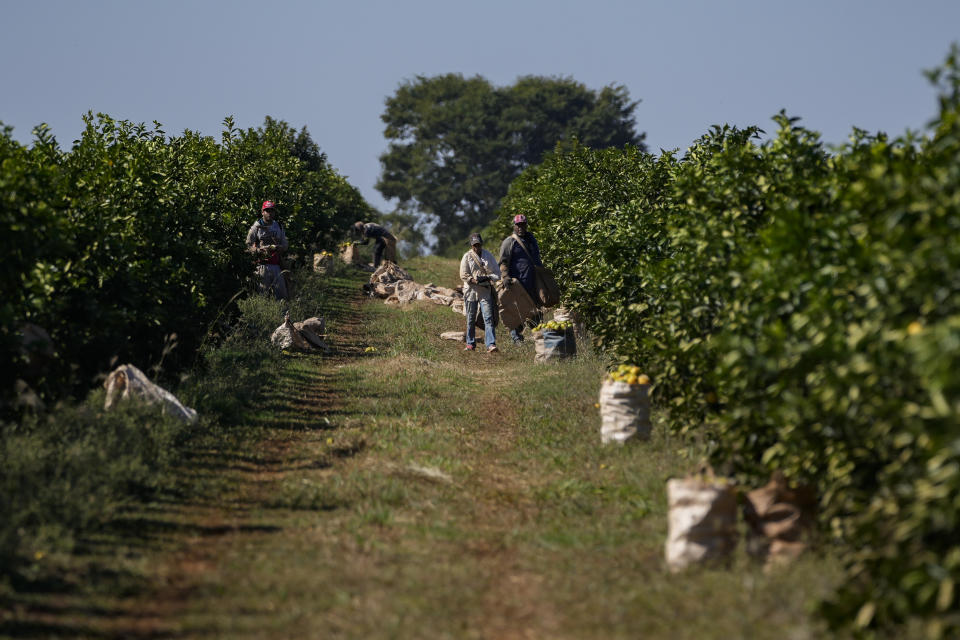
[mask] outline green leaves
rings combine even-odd
[[[669,429],[707,441],[715,467],[737,473],[745,483],[762,484],[774,469],[819,489],[822,525],[842,543],[849,581],[822,609],[836,625],[891,626],[918,615],[927,619],[931,637],[956,633],[956,582],[960,577],[960,546],[954,534],[960,525],[960,375],[960,134],[954,58],[939,75],[950,84],[929,138],[908,135],[896,140],[855,131],[848,146],[829,154],[815,135],[781,112],[776,135],[761,144],[758,130],[716,126],[677,159],[672,153],[656,157],[634,150],[559,149],[542,164],[526,171],[512,184],[496,223],[505,231],[514,210],[523,210],[565,292],[567,305],[580,312],[611,359],[639,363],[654,380],[656,401],[669,409]]]
[[[5,259],[0,265],[4,332],[0,332],[0,346],[7,360],[19,360],[17,329],[28,321],[46,328],[58,349],[58,359],[31,385],[53,397],[71,385],[85,392],[96,374],[106,369],[113,357],[146,367],[159,356],[164,336],[177,333],[181,347],[163,362],[169,370],[194,359],[193,350],[222,306],[244,287],[253,267],[243,245],[247,229],[257,219],[262,199],[277,200],[293,253],[305,254],[315,244],[331,248],[349,224],[371,211],[357,190],[336,173],[305,130],[295,131],[285,123],[268,118],[262,128],[240,131],[228,117],[221,143],[189,131],[169,139],[157,122],[152,128],[87,113],[83,135],[68,152],[61,151],[47,129],[40,128],[32,148],[15,143],[8,128],[0,140],[0,219],[9,231],[0,238]],[[17,367],[6,367],[0,375],[0,393],[9,400]]]
[[[643,136],[635,134],[634,107],[624,87],[606,87],[599,94],[568,78],[521,77],[512,87],[496,88],[479,75],[468,79],[457,73],[430,77],[421,76],[402,85],[387,101],[383,116],[389,150],[381,156],[382,173],[376,187],[387,199],[397,198],[401,211],[415,204],[438,239],[437,251],[442,253],[451,247],[459,247],[471,231],[487,226],[512,180],[524,169],[538,162],[559,143],[571,146],[575,140],[600,148],[630,144],[642,146]]]

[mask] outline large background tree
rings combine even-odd
[[[437,239],[436,252],[441,254],[460,245],[470,232],[487,226],[511,182],[527,167],[539,163],[546,152],[553,150],[558,143],[575,139],[585,146],[597,148],[620,147],[629,143],[643,149],[644,134],[637,134],[634,113],[637,103],[631,101],[625,86],[608,86],[597,92],[570,78],[525,76],[509,87],[495,87],[482,77],[464,78],[460,73],[428,77],[420,76],[401,85],[394,96],[388,98],[382,120],[386,123],[385,136],[390,142],[387,151],[380,157],[382,172],[376,187],[386,199],[398,199],[398,215],[418,218],[419,228],[430,228]]]

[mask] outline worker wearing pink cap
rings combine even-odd
[[[534,301],[539,299],[536,288],[536,275],[534,266],[543,266],[538,245],[533,235],[527,228],[527,217],[523,214],[517,214],[513,220],[513,233],[502,241],[500,248],[499,266],[504,283],[511,284],[520,283]],[[519,328],[511,330],[511,337],[515,345],[523,343],[522,324]],[[528,321],[533,322],[532,326],[538,323],[542,317],[542,312],[538,309]]]
[[[259,289],[261,293],[272,292],[277,299],[286,300],[288,295],[286,284],[283,277],[281,265],[281,254],[287,250],[288,243],[284,230],[276,219],[276,203],[267,199],[261,206],[261,216],[249,229],[246,241],[247,250],[254,255],[256,260],[256,271],[259,281]]]

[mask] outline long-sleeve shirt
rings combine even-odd
[[[376,223],[365,223],[363,227],[361,234],[362,241],[357,243],[360,244],[366,245],[372,237],[375,240],[382,238],[393,237],[391,233],[384,227]]]
[[[492,283],[500,280],[501,276],[500,268],[491,252],[483,248],[479,255],[471,248],[462,257],[460,265],[460,277],[464,284],[463,289],[465,301],[473,301],[491,296],[492,291]],[[479,276],[488,276],[490,280],[486,283],[472,284],[468,281]]]
[[[502,268],[506,267],[502,277],[512,277],[517,279],[527,291],[533,299],[537,300],[536,289],[536,277],[534,266],[542,266],[539,247],[532,233],[527,232],[521,239],[527,251],[518,243],[515,235],[508,236],[501,244],[499,261]]]
[[[248,249],[258,248],[267,246],[276,245],[277,249],[260,262],[264,264],[280,264],[280,252],[287,250],[288,246],[287,238],[283,229],[275,219],[269,224],[265,224],[261,219],[252,225],[248,232],[246,243]]]

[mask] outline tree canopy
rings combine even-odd
[[[419,76],[402,84],[388,100],[382,117],[389,149],[380,156],[382,171],[376,187],[386,199],[398,199],[398,210],[418,217],[421,226],[430,227],[437,240],[436,252],[441,253],[458,244],[471,232],[488,224],[512,180],[558,145],[576,139],[583,145],[595,148],[620,147],[629,144],[644,149],[644,134],[637,134],[634,111],[638,103],[630,100],[626,87],[610,85],[596,92],[570,78],[524,76],[508,87],[496,87],[479,75],[469,78],[454,73],[430,77]]]

